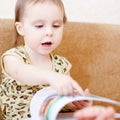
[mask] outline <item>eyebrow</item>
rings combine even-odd
[[[53,21],[55,22],[63,23],[63,20],[60,19],[58,20]]]
[[[63,20],[59,19],[54,20],[51,22],[55,23],[58,22],[59,23],[63,23]],[[33,24],[34,23],[39,22],[44,22],[46,20],[40,19],[38,20],[34,20]]]

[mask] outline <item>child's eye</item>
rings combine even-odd
[[[61,26],[59,25],[53,25],[53,27],[57,28]]]
[[[36,28],[41,28],[45,25],[35,25]]]

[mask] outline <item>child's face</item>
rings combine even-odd
[[[59,7],[52,3],[37,3],[39,4],[31,5],[27,6],[27,7],[25,10],[24,16],[23,17],[21,21],[22,22],[16,22],[16,25],[18,33],[24,37],[25,45],[30,48],[33,52],[44,55],[44,54],[48,54],[56,48],[60,43],[62,39],[63,27],[64,26],[63,21],[63,13],[61,9]]]

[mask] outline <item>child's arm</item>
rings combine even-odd
[[[80,92],[78,93],[84,94],[83,90],[82,89],[77,82],[70,77],[70,76],[58,73],[51,71],[50,71],[39,69],[36,67],[32,65],[26,64],[21,60],[18,58],[14,56],[10,56],[6,55],[8,56],[4,56],[4,63],[5,71],[13,78],[17,80],[22,82],[24,84],[32,86],[35,85],[39,85],[47,83],[54,87],[57,90],[58,94],[62,95],[66,95],[73,94],[73,90],[76,89]]]

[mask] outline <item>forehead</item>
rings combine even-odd
[[[42,2],[44,3],[39,2],[38,3],[32,4],[27,5],[25,9],[24,16],[22,17],[39,18],[37,17],[41,18],[45,19],[44,18],[48,19],[53,18],[62,18],[63,20],[63,10],[60,8],[61,7],[51,2]]]

